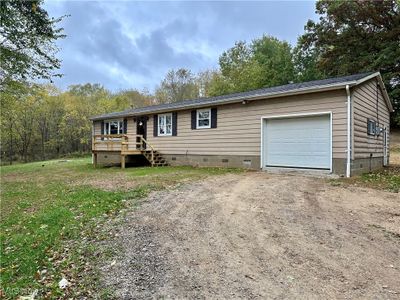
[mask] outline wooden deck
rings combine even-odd
[[[92,152],[94,156],[94,166],[97,167],[97,154],[105,152],[118,152],[121,156],[121,168],[125,168],[126,156],[131,155],[141,155],[145,156],[152,166],[163,166],[168,164],[159,153],[144,139],[142,135],[134,135],[134,141],[130,140],[127,134],[118,134],[104,135],[100,134],[96,135],[93,135],[92,140]]]

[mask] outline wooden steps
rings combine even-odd
[[[154,150],[153,151],[153,158],[154,160],[152,162],[152,150],[143,150],[142,153],[146,158],[152,165],[153,166],[168,166],[168,162],[166,160],[158,151]]]

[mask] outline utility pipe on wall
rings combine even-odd
[[[346,177],[350,177],[351,173],[351,99],[350,86],[346,84],[347,102],[347,152],[346,171]]]

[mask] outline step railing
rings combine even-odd
[[[150,151],[150,159],[151,166],[154,166],[155,161],[154,160],[154,153],[155,151],[152,145],[148,143],[149,142],[145,139],[144,139],[142,135],[138,135],[136,136],[140,138],[140,145],[141,143],[140,150],[143,151]],[[149,149],[151,150],[148,150]],[[145,155],[146,157],[146,154]]]

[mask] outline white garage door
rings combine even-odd
[[[291,118],[273,119],[267,119],[264,123],[264,167],[288,167],[303,168],[330,169],[331,156],[330,119],[330,115],[321,115],[319,116],[312,116]]]

